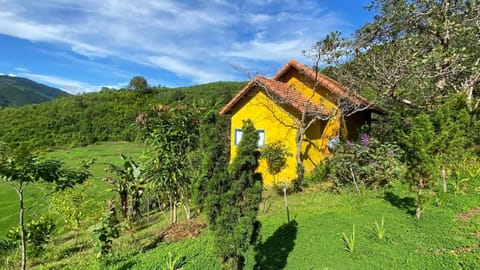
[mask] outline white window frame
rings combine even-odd
[[[259,135],[259,139],[257,143],[258,148],[259,147],[263,147],[264,146],[266,141],[265,130],[262,129],[258,129],[257,131]],[[235,128],[234,131],[234,145],[237,146],[240,142],[242,138],[243,132],[244,131],[240,128]]]

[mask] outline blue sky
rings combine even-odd
[[[372,15],[363,8],[370,0],[246,0],[242,1],[218,0],[200,1],[160,0],[12,0],[0,0],[0,74],[24,77],[74,93],[97,91],[103,86],[119,88],[126,86],[132,77],[138,75],[145,77],[150,85],[159,85],[171,87],[185,86],[216,81],[248,80],[248,75],[259,74],[270,76],[292,57],[305,64],[311,64],[310,60],[301,56],[301,49],[307,49],[331,31],[340,31],[345,34],[351,33],[370,19]]]

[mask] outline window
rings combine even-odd
[[[234,134],[234,144],[235,146],[239,144],[242,138],[243,133],[242,129],[235,129]],[[263,130],[257,130],[259,137],[258,144],[257,142],[258,147],[264,146],[265,144],[265,131]]]

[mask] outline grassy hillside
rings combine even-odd
[[[59,89],[44,85],[25,78],[8,76],[0,75],[0,106],[18,106],[46,102],[54,99],[60,96],[69,96],[70,94]]]
[[[363,195],[343,188],[338,194],[321,191],[313,185],[303,193],[289,196],[290,215],[294,221],[287,223],[283,198],[270,190],[264,194],[268,201],[261,206],[259,215],[262,225],[261,233],[262,241],[258,247],[250,250],[246,258],[246,269],[476,269],[480,267],[479,247],[480,219],[480,174],[464,180],[458,188],[450,187],[448,193],[433,197],[428,202],[423,218],[419,222],[414,218],[415,196],[407,186],[394,183],[384,190],[366,191]],[[166,269],[167,263],[184,256],[184,269],[219,269],[219,264],[213,252],[215,243],[212,234],[205,228],[181,225],[178,234],[198,235],[174,242],[162,239],[167,223],[162,213],[155,212],[133,227],[123,226],[121,238],[114,240],[113,253],[106,262],[97,259],[90,229],[86,225],[76,238],[62,230],[60,220],[58,233],[48,245],[46,253],[38,258],[30,258],[32,269]],[[94,215],[103,209],[103,200],[115,194],[106,192],[107,186],[99,179],[106,174],[102,171],[106,163],[119,161],[118,153],[126,153],[138,158],[143,146],[126,143],[108,143],[81,148],[51,152],[48,156],[62,159],[68,164],[77,164],[80,160],[95,157],[97,161],[93,168],[94,176],[91,183],[75,191],[87,194],[87,198],[97,201],[96,207],[85,209],[86,214]],[[0,204],[4,216],[15,215],[16,207],[5,207],[15,196],[1,186]],[[19,253],[0,255],[1,269],[16,269]],[[341,234],[351,235],[355,225],[355,243],[353,252],[348,252]],[[382,217],[384,221],[385,238],[379,240],[374,230],[375,222],[381,224]],[[193,224],[200,224],[205,221],[200,215]],[[2,219],[1,229],[11,224]],[[432,191],[440,194],[440,186]]]
[[[98,92],[60,98],[47,103],[17,107],[0,108],[0,140],[15,146],[21,145],[34,148],[49,147],[58,147],[87,145],[102,141],[136,141],[138,134],[135,123],[136,116],[141,112],[145,112],[153,104],[171,104],[181,102],[188,104],[196,103],[208,109],[217,108],[224,105],[234,94],[240,90],[244,83],[240,82],[218,82],[206,84],[172,89],[168,88],[153,88],[147,93],[125,90],[106,90]]]

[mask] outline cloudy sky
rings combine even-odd
[[[337,30],[347,34],[352,32],[371,18],[371,14],[363,9],[369,0],[231,0],[186,1],[174,0],[52,0],[0,0],[0,74],[25,77],[75,93],[96,91],[103,86],[119,88],[126,86],[132,76],[144,76],[151,85],[159,85],[171,87],[191,85],[216,81],[247,80],[248,74],[262,74],[270,76],[292,57],[308,65],[310,60],[301,56],[301,50],[308,48],[328,33]]]

